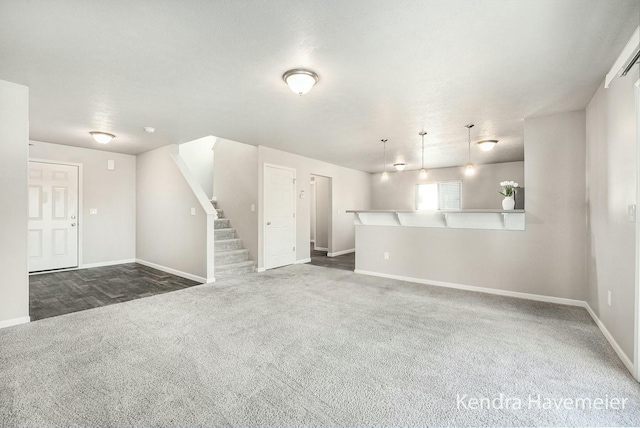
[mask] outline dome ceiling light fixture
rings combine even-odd
[[[397,171],[401,171],[405,170],[405,169],[407,165],[404,163],[396,163],[393,165]]]
[[[386,170],[386,143],[389,139],[382,139],[381,142],[383,142],[383,172],[381,176],[381,180],[383,181],[387,181],[388,179],[388,174]]]
[[[422,140],[422,155],[421,168],[419,174],[419,178],[422,179],[426,179],[428,174],[426,169],[424,167],[424,136],[428,133],[424,130],[418,133],[421,136]]]
[[[490,151],[495,147],[498,142],[498,140],[482,140],[477,142],[478,147],[483,151]]]
[[[108,133],[104,132],[92,131],[90,133],[96,142],[100,144],[108,144],[114,137],[115,139],[115,135]]]
[[[318,75],[312,71],[304,69],[292,69],[283,74],[282,78],[293,92],[301,96],[309,92],[312,88],[319,80]]]
[[[470,146],[471,140],[470,135],[470,131],[474,124],[469,124],[464,126],[468,129],[468,163],[465,168],[465,174],[466,176],[470,176],[474,175],[475,171],[474,165],[471,163],[470,156]]]

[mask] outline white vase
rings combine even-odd
[[[513,196],[508,196],[510,197],[505,197],[502,202],[503,211],[504,210],[514,210],[515,204],[515,200]]]

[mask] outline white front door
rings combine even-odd
[[[264,174],[264,252],[265,256],[264,267],[268,269],[291,264],[296,261],[296,236],[295,201],[295,170],[271,165],[265,165]]]
[[[29,211],[28,232],[29,272],[78,267],[78,166],[73,166],[29,161]]]

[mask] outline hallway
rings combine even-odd
[[[329,258],[326,251],[320,251],[314,250],[314,244],[311,242],[310,247],[311,265],[331,268],[351,271],[355,271],[355,253],[351,253]]]

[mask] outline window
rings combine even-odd
[[[420,184],[416,185],[416,210],[459,210],[461,207],[461,200],[460,196],[461,190],[461,181],[453,181],[451,182],[443,182]]]

